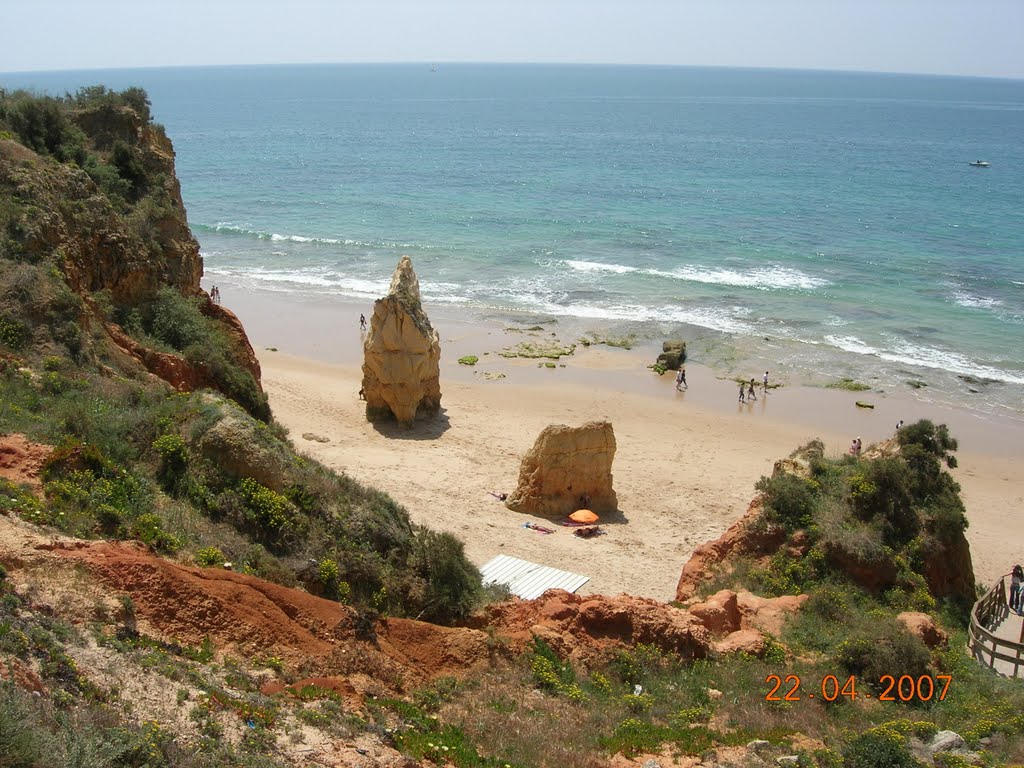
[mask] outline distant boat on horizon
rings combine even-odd
[[[990,167],[990,162],[983,160],[974,160],[968,164],[974,167]]]

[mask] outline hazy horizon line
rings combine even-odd
[[[1024,82],[1024,76],[963,74],[932,72],[858,69],[841,69],[763,65],[693,64],[639,63],[615,62],[523,61],[459,61],[424,60],[420,61],[345,61],[303,62],[299,61],[230,63],[145,65],[131,66],[64,68],[2,71],[0,76],[89,72],[108,72],[205,69],[232,69],[264,67],[320,67],[343,66],[416,66],[431,67],[454,66],[530,66],[607,67],[665,69],[695,69],[753,71],[798,72],[861,75],[885,75]]]

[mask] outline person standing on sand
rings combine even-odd
[[[364,314],[360,314],[360,330],[365,331],[367,327],[366,319]]]
[[[681,369],[677,372],[675,380],[676,386],[677,391],[681,390],[685,375],[683,369]]]
[[[747,396],[749,400],[755,400],[757,399],[755,391],[755,379],[751,378],[749,385]]]
[[[763,386],[764,394],[768,394],[769,382],[769,372],[766,370],[763,377]]]
[[[745,403],[745,384],[742,380],[739,383],[739,403]]]
[[[1016,613],[1020,613],[1022,605],[1022,587],[1024,587],[1024,569],[1019,563],[1012,568],[1011,575],[1010,588],[1008,600],[1009,608]]]
[[[686,379],[686,373],[684,367],[680,367],[679,378],[684,388],[688,389],[688,385]]]

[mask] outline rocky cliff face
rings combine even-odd
[[[591,422],[578,427],[551,425],[544,429],[531,449],[523,459],[516,489],[506,501],[506,506],[515,511],[546,515],[566,515],[584,506],[599,514],[617,511],[618,501],[612,485],[611,468],[616,448],[614,433],[610,422]]]
[[[65,303],[57,312],[86,331],[105,332],[110,341],[134,361],[180,390],[208,387],[225,391],[221,373],[176,353],[150,349],[120,328],[111,312],[113,307],[125,314],[153,299],[161,289],[170,288],[197,302],[199,311],[216,323],[231,345],[230,358],[255,379],[255,390],[259,390],[260,368],[240,322],[231,312],[212,303],[199,284],[204,269],[197,242],[189,230],[174,163],[174,150],[163,129],[124,104],[105,103],[63,107],[64,132],[78,130],[85,162],[60,162],[52,155],[36,153],[10,132],[0,131],[0,257],[55,270],[80,301]],[[25,267],[21,282],[30,281]],[[35,296],[37,305],[47,297]]]
[[[419,283],[408,256],[403,256],[395,270],[388,295],[376,301],[364,345],[363,381],[367,418],[372,421],[394,418],[403,426],[411,426],[418,413],[433,415],[439,410],[441,395],[439,384],[440,345],[438,333],[433,329],[421,304]]]
[[[88,111],[77,115],[85,129],[99,131],[98,148],[105,147],[112,132],[131,141],[148,178],[152,179],[164,204],[160,207],[148,205],[127,215],[118,212],[85,171],[73,165],[45,159],[12,140],[0,140],[0,185],[9,186],[14,196],[29,203],[19,227],[24,255],[35,261],[58,255],[68,284],[79,294],[108,290],[116,303],[134,304],[155,294],[162,286],[172,286],[189,295],[199,293],[203,268],[197,242],[188,228],[178,180],[175,175],[173,146],[161,130],[144,123],[127,107],[116,110]],[[131,217],[146,220],[132,227]],[[102,131],[106,119],[114,124]]]

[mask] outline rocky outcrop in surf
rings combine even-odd
[[[367,419],[371,421],[394,419],[403,426],[410,427],[418,414],[433,415],[439,411],[441,395],[439,383],[440,345],[438,333],[432,326],[422,307],[418,280],[409,257],[403,255],[394,273],[388,295],[376,301],[364,345],[363,382]]]

